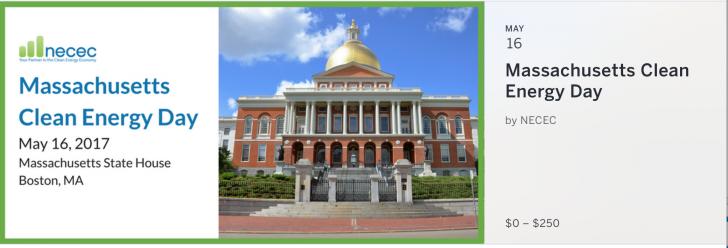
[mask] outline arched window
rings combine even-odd
[[[422,127],[423,133],[427,134],[431,134],[431,120],[428,116],[424,116],[422,120]]]
[[[277,117],[276,118],[276,134],[282,134],[284,129],[284,120],[283,116],[279,116]]]
[[[364,156],[364,162],[366,167],[373,167],[376,165],[375,156],[376,156],[375,151],[375,145],[372,143],[368,143],[365,145]]]
[[[438,130],[438,134],[446,134],[450,133],[448,131],[447,117],[443,116],[439,116],[437,122]]]
[[[342,154],[343,154],[342,150],[342,146],[340,143],[336,142],[331,145],[331,165],[334,167],[341,167],[342,161]]]
[[[384,166],[388,166],[393,164],[392,151],[392,144],[388,142],[386,142],[381,145],[381,164]]]
[[[269,123],[270,121],[268,117],[266,116],[262,117],[261,117],[259,121],[259,130],[258,134],[261,135],[268,135],[269,133]]]
[[[455,131],[457,135],[462,135],[463,133],[463,125],[462,118],[460,116],[456,116],[455,119]]]
[[[252,131],[253,119],[251,116],[246,116],[244,120],[244,134],[247,135],[251,135]]]

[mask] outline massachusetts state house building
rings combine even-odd
[[[281,96],[255,97],[242,96],[237,99],[238,109],[234,129],[234,142],[225,141],[232,144],[232,163],[238,171],[249,175],[281,171],[289,168],[300,159],[305,158],[320,166],[341,167],[363,167],[390,166],[399,159],[407,159],[415,165],[415,173],[423,172],[426,167],[438,175],[469,175],[475,171],[476,152],[473,141],[469,107],[470,98],[463,96],[427,96],[418,88],[398,88],[393,85],[394,75],[384,72],[374,53],[359,40],[359,29],[353,20],[348,30],[348,40],[330,55],[323,71],[313,76],[315,88],[286,88]]]

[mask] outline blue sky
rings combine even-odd
[[[341,45],[347,36],[345,31],[353,17],[361,29],[360,39],[376,54],[381,63],[382,70],[395,76],[394,87],[421,87],[425,95],[465,95],[471,97],[470,111],[473,116],[478,114],[478,72],[477,9],[407,8],[237,8],[239,9],[220,9],[220,53],[219,57],[220,103],[220,116],[231,116],[236,109],[233,100],[240,96],[273,96],[281,85],[300,87],[308,87],[313,75],[323,71],[329,52]]]

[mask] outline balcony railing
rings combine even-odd
[[[284,92],[421,92],[421,88],[345,88],[340,88],[286,88]]]

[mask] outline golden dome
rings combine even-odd
[[[329,56],[325,69],[328,70],[334,67],[352,62],[356,62],[362,64],[381,70],[380,63],[375,54],[358,39],[359,30],[354,20],[352,20],[352,23],[348,30],[348,39],[342,46],[338,48]]]

